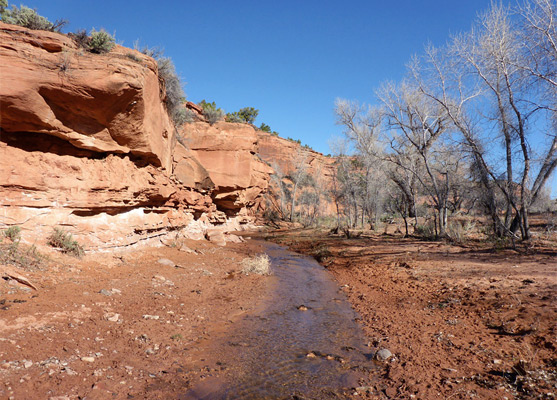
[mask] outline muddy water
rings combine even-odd
[[[365,372],[374,368],[370,359],[370,350],[365,345],[365,338],[356,320],[357,316],[351,308],[342,292],[326,271],[312,259],[287,250],[275,244],[265,243],[265,250],[271,259],[273,275],[267,279],[272,279],[271,292],[254,314],[246,317],[214,343],[208,353],[219,354],[221,371],[201,381],[185,394],[184,399],[214,399],[343,398],[345,393],[353,392],[350,388],[365,385]]]

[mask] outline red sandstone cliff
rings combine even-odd
[[[321,215],[332,215],[336,213],[335,206],[331,197],[327,192],[333,187],[333,179],[335,172],[335,159],[324,155],[309,148],[304,147],[293,141],[281,138],[262,131],[258,131],[258,156],[285,177],[284,182],[288,185],[293,185],[288,176],[293,174],[296,169],[302,164],[306,173],[310,175],[323,194],[320,202],[318,206],[320,210]],[[277,207],[277,199],[279,196],[275,185],[271,185],[268,201]]]
[[[23,237],[44,238],[56,226],[63,226],[91,249],[131,244],[147,238],[193,226],[202,233],[209,222],[225,223],[225,213],[229,216],[250,214],[248,208],[257,206],[259,197],[266,189],[269,169],[255,157],[256,134],[247,126],[195,124],[187,130],[193,152],[177,142],[175,130],[164,106],[165,89],[158,78],[156,61],[134,50],[118,46],[108,54],[92,54],[78,48],[70,38],[62,34],[32,30],[0,23],[0,228],[15,225],[23,227]],[[213,143],[218,136],[228,140]]]

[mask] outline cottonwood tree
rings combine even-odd
[[[291,196],[290,215],[290,221],[293,222],[294,218],[296,205],[298,190],[302,187],[306,186],[308,182],[307,165],[307,151],[301,148],[299,148],[293,160],[294,168],[292,172],[288,177],[292,182]]]
[[[426,50],[425,65],[414,63],[412,69],[422,92],[442,106],[453,124],[462,136],[466,148],[472,157],[474,170],[484,190],[485,203],[491,216],[494,231],[498,236],[513,235],[519,228],[523,239],[530,238],[528,216],[529,208],[557,164],[557,146],[555,118],[555,97],[546,95],[552,91],[551,72],[539,67],[538,63],[546,63],[536,56],[536,46],[533,42],[526,50],[521,45],[520,25],[512,24],[509,8],[494,4],[489,11],[481,15],[477,26],[469,33],[457,36],[447,48],[441,50],[430,47]],[[502,193],[505,200],[502,219],[496,202],[497,192]],[[542,36],[547,34],[548,43],[555,43],[554,30],[545,30]],[[541,90],[533,82],[547,81],[547,89]],[[502,157],[498,157],[497,147],[494,143],[502,143]],[[505,167],[502,171],[497,167],[501,158]],[[548,140],[539,140],[544,132]],[[537,133],[537,140],[532,140],[532,133]],[[555,19],[555,7],[551,10]]]
[[[382,188],[385,181],[385,177],[382,167],[382,160],[377,156],[380,152],[378,145],[378,136],[381,128],[382,116],[380,109],[363,105],[343,99],[337,99],[335,103],[335,113],[337,117],[337,124],[345,126],[345,135],[353,144],[355,155],[338,163],[337,174],[346,194],[343,198],[347,207],[350,224],[355,227],[360,215],[362,226],[366,217],[372,228],[380,213],[384,199]]]
[[[379,99],[383,105],[383,116],[388,129],[387,138],[391,151],[384,155],[385,160],[395,164],[397,168],[403,170],[418,182],[430,198],[436,211],[435,216],[436,226],[440,235],[445,237],[448,220],[449,197],[451,176],[455,166],[449,161],[453,159],[445,137],[450,127],[445,110],[436,102],[424,95],[418,88],[406,79],[398,86],[391,83],[385,84],[377,93]],[[396,175],[404,175],[393,173],[394,182],[401,181]]]

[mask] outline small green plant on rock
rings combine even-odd
[[[60,228],[54,228],[53,233],[48,237],[47,242],[50,246],[60,249],[63,253],[69,253],[77,257],[81,257],[84,253],[82,246],[75,240],[73,238],[71,234],[66,232]]]
[[[8,238],[13,242],[15,242],[19,240],[21,236],[20,231],[21,233],[21,228],[18,226],[13,226],[3,231],[4,236]]]

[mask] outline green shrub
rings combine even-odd
[[[203,100],[197,104],[203,109],[203,114],[207,120],[211,125],[223,119],[224,117],[224,112],[221,108],[217,108],[216,104],[214,101],[210,103],[205,100]]]
[[[226,122],[236,122],[252,124],[254,123],[258,115],[259,110],[252,107],[245,107],[235,112],[226,114]]]
[[[54,228],[53,233],[48,237],[47,242],[50,246],[60,249],[63,252],[72,254],[77,257],[81,257],[84,253],[83,249],[76,240],[75,241],[70,233],[66,233],[63,229],[59,228]]]
[[[13,242],[19,240],[21,235],[20,236],[21,228],[18,226],[13,226],[3,231],[4,236],[8,238]]]
[[[46,18],[38,14],[36,10],[30,8],[22,5],[18,9],[15,5],[8,9],[8,3],[4,0],[0,1],[0,15],[2,22],[10,24],[17,25],[30,29],[51,31],[56,32],[60,32],[61,28],[67,24],[67,20],[58,20],[53,23]]]
[[[207,120],[211,125],[215,123],[224,119],[224,113],[222,110],[218,109],[219,110],[207,110],[203,113]]]
[[[260,127],[259,128],[260,130],[264,132],[271,133],[272,131],[270,126],[264,123],[261,123]]]
[[[93,29],[90,36],[87,46],[87,48],[90,52],[99,54],[103,53],[107,53],[111,51],[115,45],[115,38],[103,29],[97,31]]]
[[[227,113],[225,117],[226,122],[233,123],[242,123],[244,122],[237,113],[237,112],[233,113]]]
[[[414,234],[423,238],[424,239],[429,240],[433,240],[437,238],[435,232],[435,228],[431,222],[427,222],[423,225],[416,225],[414,232]]]

